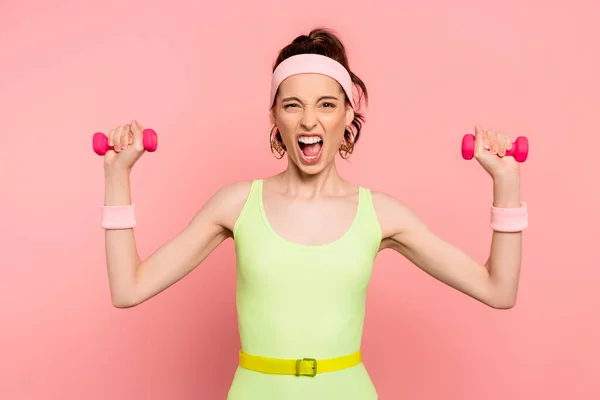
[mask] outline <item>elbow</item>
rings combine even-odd
[[[486,291],[486,301],[485,302],[489,307],[500,310],[506,310],[514,308],[516,304],[517,298],[518,290],[516,285],[495,284],[490,280],[491,285],[489,285]]]
[[[123,296],[117,296],[113,295],[111,298],[112,303],[113,307],[120,309],[124,309],[131,308],[139,304],[139,302],[135,301],[129,297]]]
[[[114,301],[113,299],[112,304],[115,308],[121,309],[125,309],[134,307],[137,304],[127,302],[119,301]]]
[[[512,309],[515,305],[515,303],[513,302],[505,302],[507,303],[503,303],[492,305],[491,307],[498,310],[507,310]]]
[[[506,310],[514,308],[516,304],[516,298],[512,297],[508,298],[503,298],[495,299],[492,301],[488,302],[488,306],[495,309],[502,310]]]

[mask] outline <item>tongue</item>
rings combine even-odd
[[[321,143],[319,142],[320,143],[308,144],[304,145],[303,148],[303,153],[307,156],[317,156],[321,148]]]

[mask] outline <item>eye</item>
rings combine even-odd
[[[290,103],[285,105],[284,106],[285,109],[292,107],[296,107],[299,105],[295,103]]]
[[[328,102],[324,102],[326,103],[322,103],[323,106],[327,108],[334,108],[336,107],[335,104]]]

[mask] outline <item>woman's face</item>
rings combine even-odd
[[[314,174],[320,172],[326,166],[335,161],[335,156],[343,142],[345,127],[350,125],[354,117],[354,113],[351,105],[346,105],[344,91],[336,80],[322,74],[298,74],[285,79],[280,85],[275,105],[271,111],[271,122],[278,128],[284,143],[287,149],[288,159],[298,166],[305,173]]]

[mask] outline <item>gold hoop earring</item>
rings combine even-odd
[[[270,137],[270,147],[271,151],[275,158],[279,160],[280,159],[285,155],[285,150],[286,152],[284,145],[276,138],[276,134],[279,133],[276,126],[272,126],[274,127],[271,129],[269,137]],[[275,135],[274,136],[274,131],[276,131]]]
[[[353,131],[349,128],[345,129],[345,133],[348,133],[351,139],[349,144],[345,138],[344,140],[340,147],[339,151],[338,151],[341,157],[346,160],[350,158],[354,149],[355,141],[355,137]]]

